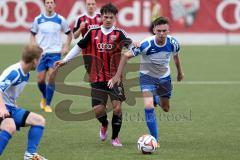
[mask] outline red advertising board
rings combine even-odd
[[[183,33],[202,33],[206,32],[217,33],[240,33],[240,0],[165,0],[158,0],[158,4],[164,16],[168,16],[170,20],[172,32]],[[44,12],[44,6],[41,0],[0,0],[0,32],[25,32],[29,31],[32,22],[35,16],[37,16],[40,12]],[[119,10],[117,26],[124,28],[127,32],[136,33],[148,32],[148,29],[151,22],[151,15],[153,4],[152,0],[105,0],[101,1],[98,1],[98,9],[104,4],[110,2],[111,2],[117,6]],[[57,7],[56,11],[67,19],[69,23],[73,24],[78,15],[84,12],[84,4],[85,0],[56,0]]]

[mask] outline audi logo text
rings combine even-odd
[[[113,48],[113,44],[103,43],[98,43],[97,46],[98,49],[101,50],[112,50]]]
[[[43,1],[33,0],[0,0],[0,12],[1,10],[0,19],[0,26],[3,26],[8,28],[12,28],[21,27],[30,28],[32,24],[32,22],[27,22],[28,12],[29,8],[28,10],[27,4],[30,3],[35,5],[39,8],[41,12],[44,12],[44,6],[42,2]],[[15,20],[13,21],[9,21],[8,18],[11,11],[9,5],[10,2],[16,4],[14,11],[14,16]]]
[[[225,29],[232,30],[236,30],[240,29],[240,1],[238,0],[224,0],[226,1],[222,1],[217,8],[216,13],[216,17],[220,25]],[[230,5],[234,5],[236,6],[234,12],[234,16],[235,22],[233,23],[228,22],[224,19],[223,14],[225,8],[229,6]]]

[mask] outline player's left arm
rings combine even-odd
[[[32,22],[32,26],[30,30],[30,43],[34,45],[37,44],[36,35],[38,32],[38,25],[37,18],[35,18],[33,24]]]
[[[62,28],[64,32],[67,36],[67,39],[63,47],[62,51],[62,55],[66,55],[68,52],[71,44],[72,38],[72,33],[70,28],[67,22],[63,17],[62,19]]]
[[[173,57],[175,64],[175,65],[177,69],[177,81],[179,81],[183,80],[184,76],[184,73],[183,73],[180,59],[179,54],[175,54]]]

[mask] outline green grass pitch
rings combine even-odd
[[[168,114],[164,113],[159,107],[156,111],[158,118],[159,131],[161,138],[161,147],[153,155],[143,155],[137,151],[137,147],[136,143],[139,136],[148,132],[144,120],[143,107],[143,102],[141,98],[137,98],[134,105],[123,104],[123,124],[120,136],[124,147],[120,148],[114,148],[110,145],[111,127],[110,128],[109,136],[106,142],[101,142],[98,137],[99,127],[99,123],[94,119],[87,121],[67,121],[59,117],[54,113],[50,114],[41,112],[39,105],[40,95],[36,85],[36,72],[31,74],[30,83],[26,88],[18,100],[18,104],[31,111],[41,114],[46,118],[47,122],[44,135],[40,144],[38,152],[50,160],[134,160],[218,160],[238,160],[240,156],[240,69],[239,61],[240,57],[240,46],[183,46],[181,52],[181,57],[185,78],[182,83],[176,83],[176,78],[175,69],[173,63],[171,64],[172,72],[172,78],[174,82],[174,89],[171,101],[171,108]],[[17,132],[11,140],[0,160],[21,160],[26,147],[28,128],[22,128],[21,132]],[[54,97],[53,103],[53,107],[64,99],[75,100],[71,108],[72,113],[76,114],[90,110],[91,106],[90,98],[81,96],[71,95],[67,95],[57,92]],[[22,45],[0,45],[0,72],[8,66],[18,61],[21,56]],[[67,82],[81,82],[84,74],[82,67],[73,71],[67,79]],[[137,77],[138,72],[130,72],[126,77]],[[131,63],[140,61],[136,57]],[[108,113],[110,120],[112,113]],[[133,89],[138,90],[138,86]]]

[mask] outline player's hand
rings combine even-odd
[[[86,22],[81,22],[80,27],[79,29],[82,30],[86,27]]]
[[[139,48],[141,46],[140,42],[133,42],[133,46],[136,48]]]
[[[115,76],[111,78],[108,82],[108,86],[109,88],[113,88],[114,84],[118,83],[117,84],[119,85],[121,81],[120,76],[115,75]]]
[[[61,60],[54,63],[54,68],[57,69],[65,65],[67,63]]]
[[[2,106],[4,107],[0,107],[0,118],[3,119],[10,117],[10,114],[6,108],[6,106]]]
[[[177,75],[177,81],[182,81],[184,77],[184,73],[183,72],[179,72]]]

